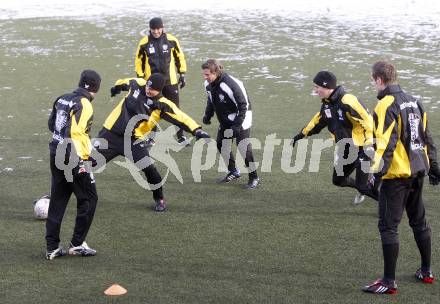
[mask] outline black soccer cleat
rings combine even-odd
[[[365,196],[363,194],[359,193],[357,193],[353,201],[354,206],[355,205],[358,205],[362,203],[365,199]]]
[[[250,179],[249,179],[248,183],[245,186],[246,189],[253,189],[257,188],[257,187],[260,183],[260,178],[258,177]]]
[[[154,211],[159,212],[167,211],[166,210],[167,208],[166,203],[164,199],[159,199],[161,200],[155,200],[155,202]]]
[[[435,279],[433,273],[430,271],[423,271],[420,269],[418,269],[415,274],[416,279],[422,282],[427,284],[431,284],[433,283]]]
[[[368,293],[381,294],[397,294],[397,286],[394,280],[392,283],[384,283],[383,279],[379,279],[370,285],[364,286],[361,290]]]
[[[72,242],[71,244],[70,242],[69,251],[69,255],[84,256],[95,256],[97,252],[97,251],[89,247],[86,242],[84,242],[80,245],[78,246],[73,246]]]
[[[219,180],[218,183],[228,183],[241,177],[240,173],[236,168],[235,170],[228,172],[226,176]]]
[[[61,247],[58,248],[50,251],[47,251],[46,254],[46,259],[48,260],[52,260],[59,257],[65,256],[68,253]]]

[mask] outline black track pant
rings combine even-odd
[[[362,169],[361,160],[364,156],[362,149],[360,146],[359,151],[359,155],[355,161],[342,167],[343,175],[338,175],[336,168],[333,170],[333,174],[332,181],[334,185],[341,187],[348,187],[355,188],[359,192],[364,195],[366,195],[377,201],[378,199],[378,194],[377,190],[373,189],[368,185],[369,173],[365,173]],[[350,176],[356,169],[355,179],[351,178]],[[344,158],[346,158],[348,154],[348,151],[344,151]]]
[[[253,166],[254,159],[252,151],[252,146],[250,142],[248,142],[250,135],[250,128],[245,130],[241,128],[238,138],[235,139],[237,144],[238,145],[243,147],[243,149],[238,149],[245,161],[246,168],[250,169],[249,170],[249,178],[251,179],[257,177],[257,173],[254,164]],[[225,151],[226,153],[229,152],[229,155],[223,155],[222,151],[223,145],[224,140],[232,141],[231,138],[225,137],[225,131],[227,127],[220,126],[218,130],[217,137],[216,141],[218,150],[221,154],[224,160],[228,165],[228,170],[232,171],[236,169],[236,164],[231,149],[233,147],[229,147],[229,151]]]
[[[77,213],[73,235],[71,241],[72,245],[77,246],[81,245],[85,240],[92,222],[96,208],[98,198],[94,178],[88,173],[78,174],[78,166],[73,171],[73,182],[68,182],[63,171],[57,168],[55,162],[55,155],[50,155],[50,165],[52,177],[51,186],[51,195],[47,221],[46,224],[46,239],[48,251],[59,248],[60,238],[60,232],[61,224],[70,196],[74,193],[77,199]]]
[[[134,145],[135,139],[130,139],[129,147],[132,155],[132,159],[129,155],[126,155],[126,151],[124,151],[124,137],[113,133],[107,129],[103,128],[98,134],[98,138],[105,139],[108,143],[108,149],[103,149],[97,146],[97,151],[105,157],[107,163],[113,159],[118,156],[124,156],[131,160],[135,163],[143,159],[150,159],[149,152],[146,144],[143,142]],[[157,185],[161,183],[162,179],[158,171],[154,165],[151,164],[142,169],[145,175],[147,180],[150,185]],[[158,200],[163,198],[163,190],[161,186],[153,191],[153,196],[154,200]]]
[[[394,279],[399,250],[398,227],[405,209],[421,258],[421,267],[429,271],[431,260],[431,230],[426,221],[425,214],[425,210],[422,195],[424,176],[405,179],[383,179],[379,196],[379,219],[378,226],[380,233],[382,242],[384,262],[384,277]]]
[[[402,218],[405,209],[409,220],[409,224],[413,231],[415,240],[423,240],[431,236],[431,230],[426,221],[425,214],[425,210],[422,195],[423,183],[424,177],[415,177],[406,179],[384,179],[381,186],[379,198],[379,222],[378,226],[383,244],[394,244],[398,243],[398,226]]]
[[[180,108],[180,105],[178,84],[174,84],[176,85],[167,85],[163,88],[162,92],[163,96],[173,102],[176,106]],[[182,138],[184,130],[183,129],[179,129],[176,134],[177,139],[178,139]],[[153,130],[156,131],[156,128]]]

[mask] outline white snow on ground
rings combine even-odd
[[[329,21],[326,29],[315,29],[316,33],[310,30],[306,31],[311,37],[298,32],[290,38],[312,45],[320,37],[337,35],[338,40],[321,41],[330,47],[336,48],[342,43],[347,50],[340,49],[340,55],[336,60],[342,64],[359,65],[358,61],[353,63],[348,53],[355,51],[366,56],[380,55],[387,58],[408,60],[423,70],[431,68],[422,75],[414,70],[400,71],[400,78],[405,79],[412,79],[415,75],[430,87],[439,88],[440,82],[436,68],[440,63],[438,44],[440,37],[440,0],[330,0],[192,0],[177,1],[137,0],[126,1],[114,0],[25,0],[11,1],[1,0],[0,5],[0,20],[11,20],[25,18],[75,18],[91,20],[104,27],[109,16],[115,16],[139,18],[145,21],[154,16],[161,16],[165,19],[180,13],[204,17],[205,35],[209,37],[210,33],[226,37],[231,36],[228,28],[220,29],[216,26],[218,15],[223,21],[247,27],[245,20],[250,19],[254,22],[258,21],[263,25],[267,25],[267,32],[276,31],[288,33],[297,22],[308,25],[307,21],[319,20],[324,22]],[[300,60],[302,55],[291,49],[264,55],[257,53],[245,57],[239,52],[226,52],[218,57],[224,61],[264,60],[276,58],[284,58],[286,62],[293,59]],[[24,47],[17,46],[10,48],[6,56],[18,56],[23,53],[44,56],[53,53],[53,49],[42,47],[36,43],[28,45],[28,40],[23,40]],[[408,46],[403,47],[397,54],[394,49],[378,47],[369,41],[369,34],[381,35],[385,41],[398,41],[404,39],[408,39]],[[281,80],[267,66],[258,71],[252,71],[251,76],[255,78],[261,77]],[[218,44],[214,41],[182,40],[193,48],[186,48],[187,52],[197,52],[198,44]],[[259,40],[252,36],[246,38],[252,47],[264,47]],[[365,39],[350,41],[354,33],[364,33]],[[308,76],[292,74],[292,78],[300,80]],[[230,45],[222,42],[222,47],[235,46],[235,43]],[[0,87],[0,90],[10,90],[10,87]],[[425,103],[433,102],[424,98]],[[12,114],[6,118],[15,118]],[[66,44],[71,39],[66,37]],[[60,47],[57,52],[63,51]]]
[[[105,16],[132,16],[137,19],[140,15],[146,20],[154,16],[160,16],[167,17],[179,12],[207,16],[215,22],[218,15],[229,15],[237,18],[251,16],[262,16],[261,20],[262,24],[268,16],[280,16],[285,18],[285,22],[294,22],[298,18],[323,19],[335,20],[348,26],[353,30],[367,28],[374,30],[383,30],[394,38],[398,39],[394,32],[409,34],[424,43],[429,43],[440,38],[440,0],[371,0],[367,1],[345,0],[333,0],[329,1],[317,0],[207,0],[164,1],[140,0],[123,1],[117,0],[43,0],[39,1],[31,0],[8,1],[4,0],[0,4],[0,20],[7,20],[24,18],[47,17],[59,18],[70,17],[98,20]],[[37,54],[45,54],[51,50],[31,48],[27,52]],[[283,30],[282,21],[278,30]],[[404,51],[412,51],[408,49]]]
[[[359,1],[353,0],[334,0],[330,1],[316,0],[273,0],[269,1],[259,0],[198,0],[172,1],[132,0],[128,2],[117,0],[43,0],[39,1],[31,0],[20,0],[18,1],[1,1],[0,8],[0,19],[8,19],[38,17],[86,16],[103,15],[119,15],[129,13],[140,12],[139,7],[145,7],[145,16],[149,10],[159,11],[184,11],[195,13],[205,10],[222,14],[235,14],[239,12],[257,10],[276,13],[282,15],[288,15],[293,12],[302,12],[310,15],[349,19],[361,22],[366,17],[374,16],[379,17],[387,17],[382,19],[383,22],[393,22],[400,21],[396,26],[403,27],[408,21],[421,20],[426,23],[430,22],[439,23],[440,7],[439,0],[390,0],[386,1],[380,0]]]
[[[436,78],[433,78],[431,77],[426,79],[426,83],[433,86],[440,86],[440,79]]]

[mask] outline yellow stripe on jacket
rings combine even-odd
[[[173,124],[183,128],[186,131],[193,133],[197,129],[201,127],[200,125],[196,123],[193,119],[181,110],[172,102],[165,97],[161,97],[157,102],[159,103],[159,109],[155,109],[151,114],[149,120],[141,122],[138,127],[134,131],[134,136],[137,138],[141,138],[148,134],[158,123],[162,119],[163,119]]]
[[[371,115],[367,111],[360,103],[354,95],[350,94],[345,94],[341,100],[343,104],[347,105],[352,109],[345,114],[353,126],[352,131],[352,135],[353,141],[356,146],[373,145],[373,120]]]
[[[88,134],[88,127],[89,121],[93,115],[93,110],[92,106],[90,102],[87,98],[82,98],[80,102],[81,102],[82,108],[79,114],[79,119],[77,122],[76,115],[78,113],[70,112],[71,120],[70,135],[74,145],[77,154],[81,159],[86,160],[89,158],[91,151],[92,147],[89,135]]]
[[[377,105],[375,109],[375,114],[377,117],[377,124],[374,125],[374,134],[376,141],[376,149],[373,167],[373,172],[377,172],[382,169],[382,166],[388,166],[388,169],[382,177],[384,179],[403,178],[407,178],[411,176],[411,170],[408,156],[404,146],[400,139],[401,131],[401,119],[399,115],[397,122],[390,114],[389,108],[394,104],[394,97],[391,95],[386,95]]]

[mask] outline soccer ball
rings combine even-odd
[[[48,195],[44,195],[44,196],[34,201],[34,214],[37,219],[47,219],[50,200],[50,196]]]

